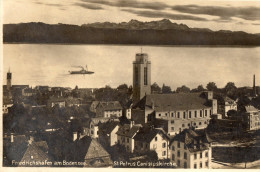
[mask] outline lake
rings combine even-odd
[[[152,46],[106,45],[78,45],[44,44],[3,44],[3,50],[4,78],[3,83],[6,84],[6,73],[9,67],[13,75],[12,84],[28,84],[31,86],[42,85],[72,87],[73,89],[77,84],[78,87],[97,88],[107,86],[116,87],[123,83],[130,85],[132,84],[132,64],[135,59],[135,54],[141,52],[141,47],[143,52],[148,54],[152,64],[152,83],[157,82],[161,87],[163,83],[170,86],[174,90],[178,87],[184,85],[194,89],[201,83],[205,88],[208,82],[215,82],[218,87],[224,87],[227,82],[234,82],[236,86],[252,86],[252,82],[253,74],[256,74],[256,85],[260,85],[260,47],[222,47],[168,46]],[[80,70],[71,66],[88,65],[88,70],[96,72],[92,75],[69,75],[68,70]]]

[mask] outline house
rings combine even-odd
[[[92,112],[96,112],[97,105],[99,104],[99,101],[93,101],[90,106],[90,111]]]
[[[61,108],[66,106],[66,102],[65,98],[57,97],[50,97],[52,98],[48,99],[47,104],[48,107],[54,107],[56,105],[60,107]]]
[[[244,110],[245,111],[241,112],[244,128],[245,126],[245,130],[250,131],[255,130],[259,130],[260,128],[260,110],[257,109],[253,106],[248,105],[250,106],[244,106]]]
[[[30,97],[31,96],[36,95],[36,91],[34,89],[30,88],[26,88],[22,89],[22,96],[26,97]]]
[[[217,99],[219,99],[218,104],[218,112],[221,114],[223,114],[223,116],[227,117],[227,113],[231,110],[237,111],[237,103],[236,101],[232,99],[227,96],[221,96]]]
[[[123,109],[121,105],[118,101],[112,101],[108,102],[99,102],[99,103],[96,108],[96,117],[113,118],[118,118],[122,116],[122,111]]]
[[[8,108],[12,107],[13,105],[13,101],[10,99],[5,99],[4,97],[3,101],[3,105],[2,110],[3,114],[7,114],[8,112]]]
[[[89,127],[85,128],[85,130],[88,136],[92,137],[93,138],[98,138],[98,126],[100,123],[104,123],[110,120],[108,119],[110,118],[91,118],[88,122],[87,126]]]
[[[168,147],[169,143],[169,137],[168,137],[166,132],[162,129],[160,129],[152,127],[142,127],[139,131],[134,137],[135,146],[134,151],[134,152],[143,153],[150,151],[154,151],[157,153],[158,159],[168,159],[169,157]]]
[[[82,100],[78,98],[72,98],[70,97],[65,99],[65,104],[67,107],[78,106],[82,105],[81,101],[82,103]]]
[[[139,129],[143,126],[140,124],[134,124],[134,120],[133,122],[132,120],[130,124],[124,124],[123,126],[119,127],[119,129],[116,134],[117,134],[117,143],[124,146],[126,150],[127,151],[133,153],[135,146],[134,136],[138,133]]]
[[[120,122],[118,121],[109,121],[105,123],[100,123],[98,126],[98,139],[101,144],[106,147],[108,146],[112,146],[116,144],[117,142],[117,134],[116,134],[119,128]]]
[[[176,163],[179,168],[190,168],[195,169],[210,168],[211,164],[211,159],[212,153],[210,140],[205,132],[206,131],[195,131],[191,129],[185,129],[185,130],[175,136],[170,143],[169,150],[170,148],[170,160],[174,163]]]
[[[26,136],[24,135],[17,135],[11,134],[9,139],[4,141],[4,165],[7,166],[31,167],[46,166],[51,166],[52,164],[52,160],[53,160],[50,155],[49,157],[48,150],[48,146],[46,141],[34,141],[33,137],[32,137],[28,140]]]
[[[155,94],[147,95],[135,105],[132,110],[132,119],[137,123],[145,124],[146,123],[153,123],[157,127],[166,127],[165,130],[170,135],[174,135],[188,128],[194,128],[201,129],[206,128],[209,123],[210,118],[212,114],[217,114],[217,100],[213,99],[213,92],[207,91],[208,92],[192,93],[188,93],[166,94]],[[158,123],[163,123],[163,126],[158,126]]]
[[[83,166],[86,167],[110,167],[112,166],[112,162],[111,158],[109,154],[103,147],[101,144],[99,144],[97,140],[88,136],[84,136],[84,137],[80,139],[75,142],[74,153],[74,161],[77,162],[84,162]]]
[[[131,101],[127,102],[127,103],[124,107],[124,115],[127,119],[131,120],[131,113],[132,109],[131,111],[133,104],[133,103],[134,102]]]

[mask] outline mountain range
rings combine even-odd
[[[84,24],[80,26],[76,25],[60,24],[47,24],[39,22],[12,24],[4,24],[3,29],[3,39],[4,43],[46,43],[91,44],[126,44],[159,45],[239,45],[260,46],[260,34],[250,34],[245,32],[239,31],[234,32],[226,30],[215,31],[205,28],[191,28],[186,25],[173,23],[167,19],[163,19],[163,20],[147,22],[143,22],[136,20],[132,20],[128,22],[115,23],[105,22],[101,23],[99,22],[88,24]]]

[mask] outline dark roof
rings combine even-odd
[[[121,136],[130,137],[128,138],[133,138],[133,137],[139,130],[142,126],[140,124],[134,125],[130,128],[130,124],[126,124],[122,126],[121,126],[117,132],[116,134]]]
[[[162,137],[168,140],[167,134],[166,134],[164,130],[160,129],[151,128],[143,129],[144,128],[140,129],[140,131],[135,135],[134,140],[139,141],[150,143],[154,137],[158,134],[162,135]]]
[[[103,148],[101,144],[100,144],[94,139],[88,136],[85,136],[76,142],[76,148],[74,153],[75,153],[76,160],[80,161],[81,162],[85,160],[92,159],[100,158],[109,157],[110,160],[110,156],[108,152]],[[111,163],[110,161],[109,163]]]
[[[99,105],[98,103],[97,108],[102,108],[104,110],[122,110],[122,108],[121,104],[117,101],[111,101],[109,102],[99,102]]]
[[[33,142],[32,144],[29,144],[24,154],[22,159],[20,160],[23,161],[42,161],[49,160],[50,162],[51,158],[48,155],[48,154],[44,152],[41,148],[42,147],[37,146],[37,144]]]
[[[211,105],[205,96],[204,97],[202,93],[178,93],[174,94],[155,94],[147,95],[137,103],[134,107],[134,108],[138,108],[143,109],[146,107],[150,107],[150,108],[154,107],[155,111],[160,111],[179,110],[196,109],[209,108]]]
[[[194,152],[202,150],[204,150],[208,149],[209,145],[209,144],[211,141],[207,134],[205,130],[197,131],[195,131],[191,129],[185,129],[180,133],[178,134],[173,138],[171,143],[174,141],[179,141],[184,143],[189,150],[190,152]]]
[[[119,125],[121,123],[118,121],[109,121],[105,123],[100,123],[99,126],[99,133],[102,134],[107,135],[105,134],[110,134],[115,128],[115,127]]]
[[[234,102],[236,101],[227,96],[225,96],[224,99],[224,101],[230,104],[236,103]]]

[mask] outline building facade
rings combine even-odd
[[[118,118],[122,116],[122,113],[123,109],[121,105],[118,101],[112,101],[108,102],[99,102],[99,103],[96,108],[96,117],[113,118]]]
[[[184,130],[184,131],[174,137],[170,144],[170,160],[175,163],[176,163],[177,167],[181,168],[202,169],[209,169],[211,166],[211,160],[212,154],[211,145],[205,134],[199,134],[192,130]]]

